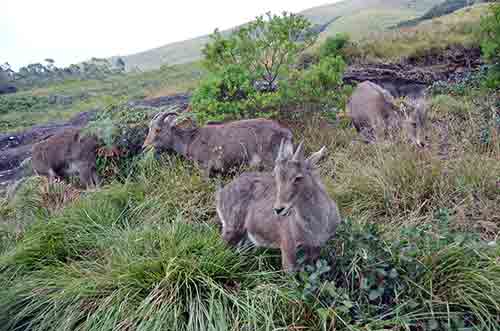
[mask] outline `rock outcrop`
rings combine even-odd
[[[0,84],[0,95],[5,94],[15,93],[17,92],[17,88],[13,85],[9,84]]]
[[[357,64],[349,66],[344,76],[344,81],[351,84],[369,80],[382,86],[389,91],[396,97],[406,96],[415,97],[422,93],[425,88],[439,82],[455,82],[459,81],[470,72],[478,70],[483,63],[480,58],[481,53],[479,48],[450,47],[443,51],[431,51],[417,57],[410,57],[399,63],[383,63]]]

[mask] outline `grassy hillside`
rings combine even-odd
[[[337,33],[347,33],[352,39],[357,40],[371,33],[384,32],[387,28],[393,26],[395,23],[414,17],[416,12],[408,9],[365,9],[351,15],[341,17],[329,25],[327,30],[323,32],[321,37],[326,37],[334,35]]]
[[[183,91],[194,88],[205,72],[198,61],[140,73],[132,73],[97,81],[70,81],[52,86],[0,97],[0,132],[10,132],[22,129],[32,125],[71,117],[75,112],[104,107],[106,104],[129,98],[155,97]],[[433,49],[442,49],[450,45],[478,46],[477,31],[480,19],[489,5],[481,4],[470,8],[466,8],[445,16],[425,21],[416,26],[382,31],[376,29],[377,26],[388,26],[403,15],[410,15],[407,10],[366,10],[347,18],[339,19],[342,23],[333,22],[332,26],[350,26],[351,31],[357,31],[357,41],[352,53],[356,58],[365,61],[397,61],[409,56],[418,55]],[[47,104],[47,97],[52,94],[75,96],[75,102],[70,105],[56,106]],[[317,46],[331,33],[336,31],[330,29],[323,33]],[[374,23],[358,24],[359,21]]]
[[[184,92],[195,87],[200,78],[204,74],[200,64],[195,62],[141,73],[129,73],[125,75],[113,76],[104,80],[69,81],[55,84],[45,88],[39,88],[10,95],[0,96],[0,133],[17,131],[34,125],[54,121],[63,120],[73,116],[78,112],[94,109],[102,109],[112,103],[120,102],[131,99],[140,99]],[[73,103],[65,105],[55,105],[47,103],[50,95],[61,95],[73,97]]]
[[[358,35],[366,31],[380,31],[391,25],[420,16],[433,6],[443,1],[441,0],[356,0],[346,0],[340,2],[309,9],[302,12],[313,24],[324,24],[332,22],[332,26],[328,30],[327,35],[342,31]],[[191,62],[197,60],[201,57],[201,48],[209,40],[207,35],[202,37],[166,45],[158,48],[123,57],[128,69],[138,67],[144,70],[158,69],[162,64],[175,64]]]
[[[444,0],[425,0],[421,1],[407,0],[347,0],[308,9],[301,12],[304,16],[309,18],[314,24],[323,24],[328,22],[335,17],[347,17],[358,13],[363,10],[378,9],[407,10],[417,15],[422,14],[435,5],[442,2]]]
[[[280,272],[279,251],[258,249],[236,249],[226,246],[221,239],[214,210],[214,193],[219,181],[203,181],[197,168],[189,162],[167,157],[159,161],[149,154],[135,158],[125,172],[106,178],[106,185],[96,192],[81,192],[64,183],[48,184],[37,176],[26,184],[13,202],[0,201],[0,330],[50,331],[55,330],[148,330],[228,330],[339,330],[470,330],[497,331],[500,302],[500,247],[497,242],[500,228],[500,162],[500,143],[490,109],[498,96],[467,85],[465,89],[435,92],[431,100],[432,110],[428,149],[419,150],[405,144],[369,145],[357,143],[353,128],[329,124],[324,117],[306,116],[278,119],[292,129],[297,140],[306,139],[307,154],[326,145],[330,154],[321,164],[321,175],[329,194],[337,201],[345,222],[338,229],[337,237],[324,248],[319,263],[293,277]],[[443,155],[443,145],[449,147]]]
[[[183,91],[194,88],[203,75],[203,69],[198,61],[140,73],[131,73],[98,81],[70,81],[52,86],[0,97],[0,132],[9,132],[19,130],[35,124],[71,117],[75,112],[104,107],[108,103],[130,98],[155,97]],[[488,4],[481,4],[470,8],[466,8],[445,16],[425,21],[416,26],[384,31],[376,30],[376,26],[388,26],[398,17],[410,14],[406,10],[374,10],[362,11],[348,19],[338,19],[344,23],[338,26],[350,26],[351,31],[357,31],[356,47],[351,51],[355,57],[363,61],[398,61],[406,57],[421,54],[432,49],[442,49],[450,45],[478,46],[477,30],[481,16],[485,13]],[[47,97],[52,94],[75,96],[75,101],[72,105],[56,106],[47,104]],[[322,35],[317,46],[329,35],[334,30],[327,30]],[[357,24],[361,20],[374,23]],[[370,16],[378,19],[370,20]]]
[[[363,37],[358,40],[358,48],[361,52],[360,57],[369,61],[377,60],[390,61],[398,61],[409,56],[417,56],[431,50],[440,50],[452,45],[461,45],[471,47],[479,47],[479,38],[478,32],[480,19],[486,12],[490,4],[481,4],[471,7],[465,8],[448,15],[424,21],[413,27],[406,27],[380,32],[369,32]]]
[[[423,21],[428,20],[446,15],[452,13],[457,10],[480,3],[485,2],[481,0],[447,0],[436,5],[429,10],[423,15],[413,19],[407,21],[403,21],[395,25],[395,27],[405,27],[414,26],[419,23]]]
[[[165,330],[256,331],[372,331],[376,330],[413,331],[498,331],[500,327],[500,92],[482,86],[483,75],[471,76],[457,84],[437,84],[430,89],[426,148],[417,148],[404,142],[364,144],[346,119],[334,120],[324,113],[294,109],[275,115],[275,119],[293,131],[295,141],[304,140],[307,155],[326,145],[329,154],[319,164],[319,173],[329,195],[337,202],[343,219],[335,237],[323,247],[319,261],[292,276],[281,272],[279,250],[229,247],[223,242],[215,209],[215,189],[232,178],[203,179],[200,170],[191,162],[169,154],[157,159],[152,151],[131,157],[99,155],[97,166],[104,185],[95,190],[84,191],[67,182],[48,183],[44,178],[34,176],[22,184],[13,200],[0,199],[0,331],[161,331]],[[131,74],[100,81],[74,81],[0,98],[1,102],[19,101],[18,106],[0,108],[0,120],[20,127],[48,116],[58,118],[90,105],[172,93],[195,87],[202,72],[196,63],[137,74]],[[484,8],[476,7],[406,30],[377,33],[359,42],[359,49],[367,56],[388,59],[453,42],[475,42],[473,31]],[[51,108],[42,102],[30,107],[20,99],[27,97],[45,98],[53,92],[68,95],[90,94],[88,100],[45,114]],[[131,127],[145,127],[152,115],[150,110],[131,110],[123,105],[113,108],[114,120]]]
[[[142,70],[150,70],[159,68],[162,64],[170,64],[168,65],[187,63],[197,61],[201,58],[201,50],[203,47],[209,40],[209,36],[204,36],[186,41],[182,41],[131,55],[123,57],[128,71],[134,68],[139,68]]]

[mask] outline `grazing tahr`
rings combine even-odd
[[[421,99],[414,105],[404,104],[413,111],[408,114],[403,114],[395,103],[394,99],[389,92],[378,85],[369,81],[365,81],[357,85],[347,105],[350,117],[354,126],[366,142],[371,143],[382,139],[391,132],[403,129],[410,141],[418,146],[424,146],[426,117],[426,107],[423,99]]]
[[[177,124],[178,113],[164,112],[156,115],[151,121],[148,134],[142,147],[153,146],[157,149],[173,151],[197,163],[203,171],[205,176],[209,177],[217,173],[225,173],[234,167],[245,165],[254,166],[261,169],[268,167],[272,169],[281,139],[292,142],[292,132],[274,121],[265,119],[256,119],[236,121],[225,123],[211,123],[199,128],[195,125],[185,128]]]
[[[97,138],[93,136],[83,136],[78,129],[67,129],[62,132],[54,135],[34,145],[32,149],[32,163],[33,171],[38,175],[47,176],[51,182],[57,177],[66,177],[78,173],[81,184],[88,188],[98,186],[99,180],[96,171],[96,150],[98,146]]]
[[[323,158],[326,152],[326,147],[311,155],[308,159],[304,159],[302,142],[293,154],[293,144],[281,141],[274,172],[248,172],[241,175],[216,193],[216,208],[218,216],[222,224],[222,237],[228,244],[236,245],[247,238],[257,246],[281,249],[283,270],[290,272],[297,270],[297,251],[299,247],[303,247],[308,264],[319,258],[320,248],[335,235],[336,229],[341,220],[336,203],[330,198],[315,168],[319,160]]]

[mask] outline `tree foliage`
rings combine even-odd
[[[223,34],[216,30],[211,37],[211,42],[202,50],[205,57],[204,63],[210,74],[200,85],[193,95],[192,106],[202,121],[208,119],[222,120],[228,118],[234,119],[257,116],[270,116],[283,105],[287,105],[291,103],[322,102],[341,84],[344,64],[342,59],[333,57],[306,71],[298,65],[302,54],[316,41],[317,36],[308,20],[301,16],[284,12],[281,16],[268,14],[260,17],[228,35]]]
[[[67,67],[58,67],[53,59],[48,58],[42,63],[33,63],[22,67],[16,72],[12,71],[9,65],[8,69],[11,81],[18,85],[27,87],[36,86],[67,80],[103,79],[111,75],[123,73],[126,66],[112,64],[108,59],[92,58],[91,60],[83,62],[79,64],[72,64]],[[3,71],[7,71],[6,62],[2,69]]]
[[[296,63],[298,55],[313,44],[317,36],[310,30],[311,25],[307,19],[295,14],[289,14],[285,12],[282,16],[274,15],[267,13],[265,18],[261,16],[257,17],[255,21],[249,23],[225,38],[217,29],[211,37],[212,41],[204,48],[205,64],[208,69],[213,72],[224,71],[227,65],[235,65],[252,74],[252,80],[262,80],[265,84],[265,88],[269,90],[273,88],[273,85],[280,76],[285,75],[292,65]]]

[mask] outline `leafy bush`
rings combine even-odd
[[[323,57],[335,56],[340,55],[344,55],[342,51],[346,45],[347,46],[350,40],[349,35],[345,34],[340,34],[340,33],[333,36],[328,37],[322,45],[320,49],[320,56]]]
[[[226,37],[217,31],[211,36],[212,40],[203,50],[205,58],[204,63],[211,74],[200,86],[195,92],[192,101],[193,110],[199,114],[201,119],[215,119],[251,117],[257,114],[263,115],[262,110],[276,109],[280,104],[288,102],[280,92],[281,88],[293,75],[300,54],[314,43],[316,38],[310,27],[309,21],[301,16],[285,13],[281,16],[268,14],[266,21],[262,16]]]
[[[344,105],[348,87],[343,85],[343,79],[342,75],[345,68],[345,63],[341,56],[330,56],[321,59],[317,64],[313,65],[306,70],[297,72],[294,78],[282,92],[289,101],[299,104],[307,103],[316,105],[330,110],[335,106],[342,109]]]
[[[495,260],[498,248],[487,245],[474,236],[452,231],[448,227],[447,213],[437,214],[438,230],[428,226],[403,227],[398,233],[398,239],[391,242],[385,241],[377,224],[360,224],[348,219],[339,228],[333,246],[336,252],[334,260],[327,254],[313,266],[307,266],[299,275],[296,290],[301,299],[309,303],[318,316],[324,329],[333,328],[355,330],[390,329],[410,329],[419,325],[428,330],[453,330],[480,325],[482,330],[496,330],[496,312],[499,302],[494,296],[482,294],[500,291],[500,270]],[[448,286],[451,281],[456,286]]]
[[[481,44],[484,56],[493,64],[491,75],[488,84],[490,87],[497,88],[500,84],[500,5],[499,3],[491,5],[489,15],[483,18],[481,22],[482,31],[484,36]]]
[[[200,122],[211,120],[237,119],[254,117],[258,112],[260,116],[272,115],[270,113],[266,114],[256,111],[268,107],[272,107],[277,105],[279,96],[274,92],[260,92],[255,88],[253,79],[249,73],[239,66],[235,65],[229,65],[217,73],[211,75],[203,81],[194,93],[191,101],[194,110],[202,110],[197,113],[197,117]]]
[[[97,169],[99,176],[107,181],[120,180],[125,180],[132,172],[136,164],[135,160],[140,152],[148,130],[148,121],[151,115],[152,109],[130,108],[124,103],[118,101],[110,104],[102,111],[98,113],[97,117],[85,127],[84,133],[96,135],[100,139],[101,145],[98,151],[97,165]]]
[[[0,114],[6,114],[10,112],[36,112],[41,110],[45,110],[48,105],[48,101],[47,97],[31,96],[25,95],[19,96],[15,95],[13,96],[6,96],[0,97]]]
[[[212,73],[194,93],[192,101],[193,108],[202,122],[209,119],[214,120],[235,119],[259,116],[273,116],[273,112],[291,104],[315,104],[321,108],[342,107],[345,91],[342,86],[342,75],[346,65],[338,54],[348,41],[346,36],[340,35],[328,41],[324,49],[325,57],[313,65],[309,64],[305,51],[315,40],[315,36],[311,33],[310,23],[302,17],[286,13],[282,16],[272,16],[268,13],[268,21],[264,21],[262,17],[258,17],[256,21],[225,38],[217,31],[212,37],[212,43],[208,44],[204,50],[206,66]]]

